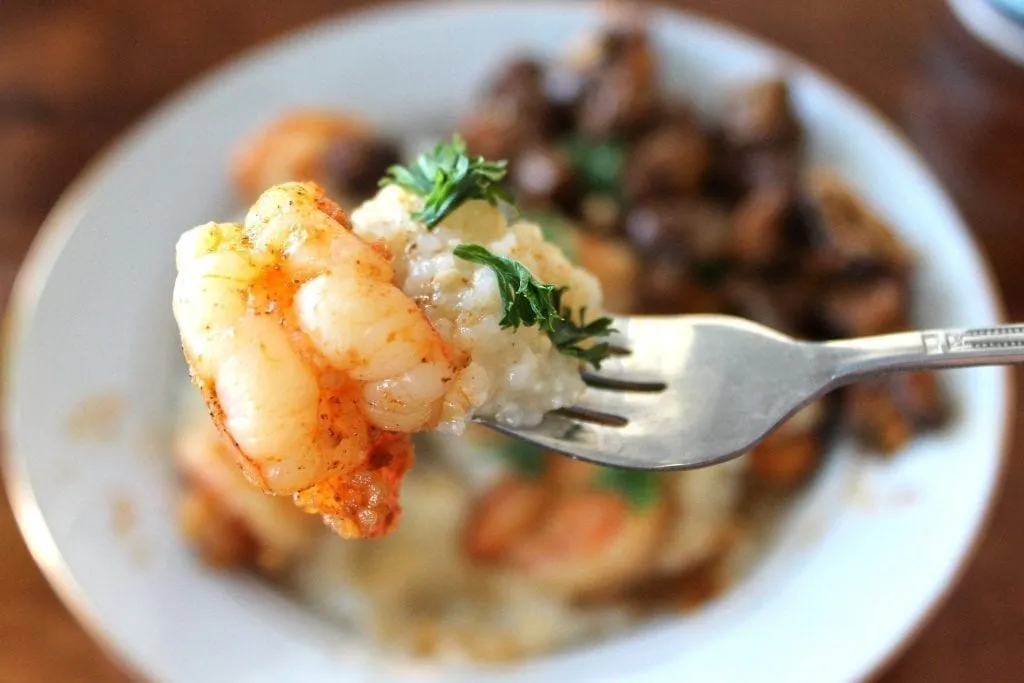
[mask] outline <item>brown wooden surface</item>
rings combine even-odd
[[[201,3],[101,0],[43,3],[30,0],[0,1],[0,300],[4,301],[19,263],[46,211],[92,155],[164,96],[196,74],[244,48],[332,12],[374,3],[321,0],[213,0]],[[909,135],[949,188],[995,266],[1011,318],[1024,320],[1024,248],[1018,236],[1024,228],[1024,72],[973,42],[953,20],[941,0],[774,0],[694,0],[676,3],[743,26],[818,63],[877,105]],[[1016,495],[1024,486],[1024,437],[1014,440],[1006,477],[987,533],[965,575],[911,646],[879,676],[887,683],[1020,680],[1024,654],[1024,505]],[[15,683],[26,681],[128,681],[60,605],[28,555],[6,504],[0,507],[0,680]]]

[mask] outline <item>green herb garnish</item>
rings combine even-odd
[[[632,507],[642,509],[656,502],[660,493],[657,475],[651,472],[645,471],[614,468],[602,468],[595,477],[594,482],[597,486],[622,494]]]
[[[511,258],[494,254],[479,244],[460,244],[453,250],[456,257],[491,268],[496,276],[504,308],[500,326],[506,328],[537,326],[546,333],[560,353],[578,358],[599,368],[601,362],[610,355],[609,345],[604,342],[586,346],[581,345],[587,340],[608,336],[613,330],[611,319],[603,317],[586,324],[584,308],[579,313],[580,324],[574,321],[572,310],[562,307],[561,298],[566,289],[537,281],[523,264]]]
[[[591,140],[581,136],[569,136],[565,141],[565,148],[575,176],[586,191],[607,196],[617,201],[622,199],[622,177],[627,155],[626,145],[617,139]]]
[[[381,186],[396,184],[425,198],[423,209],[414,214],[414,218],[423,222],[429,231],[465,202],[472,199],[483,199],[494,205],[500,201],[511,204],[513,200],[510,192],[500,184],[507,172],[505,160],[491,162],[479,156],[470,158],[462,138],[455,134],[450,143],[440,143],[430,152],[421,154],[409,168],[397,164],[389,168],[386,175],[380,182]]]
[[[516,439],[503,439],[501,444],[496,453],[520,474],[533,478],[538,477],[543,473],[545,465],[542,450]]]

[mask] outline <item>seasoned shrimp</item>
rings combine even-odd
[[[363,241],[351,231],[346,214],[313,183],[287,183],[263,192],[242,224],[209,223],[185,233],[178,242],[173,309],[192,376],[248,480],[268,493],[293,495],[304,510],[320,513],[341,535],[362,537],[386,534],[398,521],[397,487],[412,458],[411,446],[385,432],[413,432],[433,427],[440,416],[447,387],[457,372],[454,354],[419,307],[392,282],[393,269],[386,249]]]
[[[370,452],[366,470],[350,476],[335,476],[323,480],[316,485],[295,495],[295,502],[309,512],[322,514],[332,528],[344,537],[381,536],[393,527],[399,507],[398,498],[401,480],[413,463],[413,445],[408,435],[385,432],[378,432]]]
[[[240,473],[220,434],[205,420],[188,426],[175,442],[175,457],[186,481],[179,507],[179,520],[184,533],[192,542],[206,563],[215,567],[253,566],[272,576],[309,551],[319,525],[310,517],[289,503],[287,499],[266,496],[250,485]]]
[[[333,143],[350,138],[362,139],[371,136],[368,124],[350,116],[341,116],[335,113],[318,111],[297,111],[285,115],[254,135],[242,145],[234,160],[233,173],[237,187],[246,198],[254,198],[264,189],[280,183],[297,180],[312,180],[322,183],[327,183],[328,171],[326,167],[327,153]]]
[[[544,589],[568,598],[581,598],[612,594],[623,590],[648,574],[666,525],[668,509],[662,500],[644,507],[633,507],[618,493],[592,486],[595,467],[573,462],[570,466],[551,468],[544,480],[529,480],[516,477],[501,481],[481,499],[470,514],[463,536],[463,545],[470,558],[507,566],[528,577]]]

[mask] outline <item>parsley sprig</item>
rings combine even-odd
[[[412,216],[424,223],[428,230],[432,229],[465,202],[472,199],[483,199],[494,205],[500,201],[511,204],[513,200],[512,195],[501,183],[507,172],[506,160],[489,161],[480,156],[472,157],[468,155],[465,144],[459,135],[454,135],[450,143],[440,143],[432,151],[420,155],[411,166],[394,165],[389,168],[386,175],[380,182],[381,186],[396,184],[412,192],[424,197],[424,208]]]
[[[613,331],[612,320],[604,317],[585,323],[586,308],[579,311],[580,323],[575,322],[572,310],[562,305],[562,296],[566,289],[537,281],[523,264],[513,259],[492,253],[480,244],[460,244],[453,250],[456,257],[491,268],[496,276],[503,304],[503,316],[500,322],[501,328],[538,326],[547,335],[559,352],[581,359],[597,368],[611,354],[607,342],[585,345],[588,340],[607,336]]]
[[[503,304],[502,327],[538,326],[545,332],[559,352],[580,359],[597,367],[609,354],[608,343],[587,344],[589,340],[606,336],[612,332],[612,321],[604,317],[585,323],[586,309],[579,310],[578,324],[572,311],[561,304],[565,289],[537,281],[524,265],[513,259],[493,254],[483,246],[463,243],[454,250],[455,255],[468,261],[490,267],[497,277]],[[500,184],[507,172],[505,160],[489,161],[481,157],[469,157],[463,140],[455,134],[450,142],[438,144],[431,152],[421,154],[410,167],[393,165],[380,182],[382,186],[395,184],[424,197],[424,207],[413,216],[431,230],[467,200],[482,199],[494,204],[502,202],[512,205],[512,194]]]
[[[538,478],[542,476],[545,470],[544,453],[536,447],[517,439],[503,438],[495,453],[501,458],[517,473],[527,478]]]
[[[599,487],[622,495],[634,509],[643,509],[656,502],[660,495],[660,489],[658,475],[649,471],[633,470],[606,467],[599,470],[595,476],[594,483]]]

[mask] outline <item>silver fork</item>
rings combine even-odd
[[[624,317],[614,320],[621,337],[612,343],[620,352],[602,364],[600,372],[584,372],[587,389],[576,407],[550,412],[539,426],[514,429],[490,419],[476,418],[478,423],[544,448],[599,464],[632,469],[657,470],[690,469],[721,463],[750,450],[795,412],[823,394],[854,381],[894,371],[1024,363],[1024,324],[956,330],[929,330],[825,342],[800,342],[756,323],[727,315],[696,315],[690,316]]]

